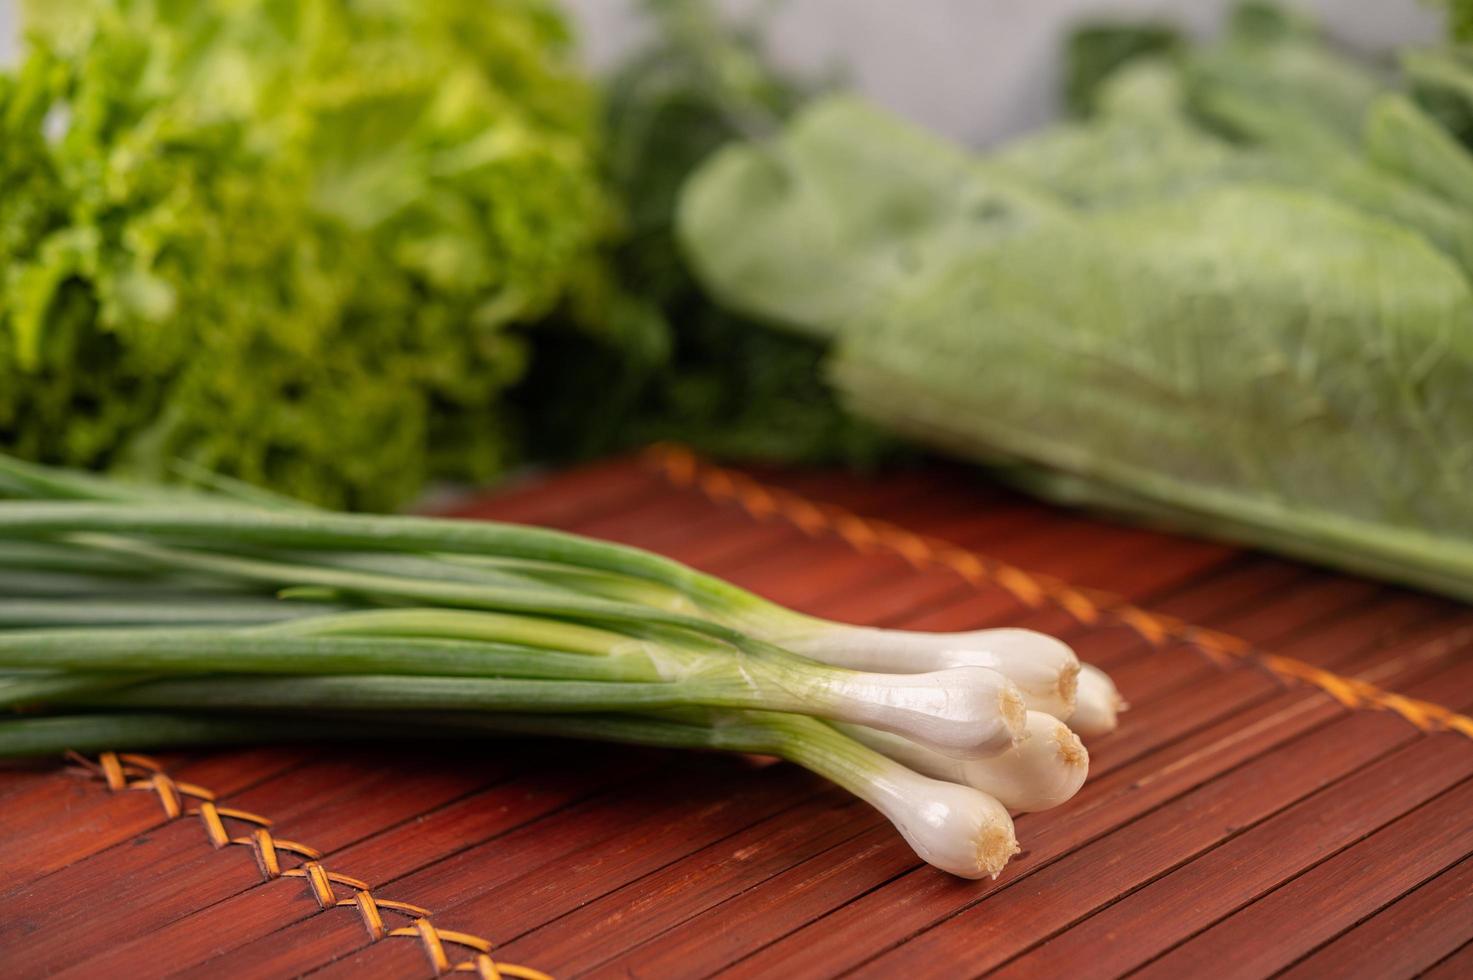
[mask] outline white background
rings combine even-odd
[[[771,34],[775,55],[786,64],[818,67],[834,61],[847,66],[857,87],[871,98],[931,128],[969,143],[982,144],[1039,125],[1055,112],[1060,39],[1069,24],[1081,17],[1159,16],[1187,27],[1195,34],[1211,34],[1231,5],[1230,0],[784,0],[776,8]],[[1399,45],[1439,37],[1441,14],[1420,0],[1301,0],[1299,6],[1314,12],[1335,39],[1362,51],[1384,53]],[[605,65],[638,36],[635,0],[563,0],[578,14],[586,54],[594,65]],[[764,6],[759,0],[718,0],[724,11],[745,12]]]
[[[1082,16],[1158,15],[1180,23],[1199,34],[1209,34],[1220,21],[1228,0],[784,0],[773,21],[774,52],[781,62],[799,66],[846,65],[854,84],[869,97],[933,129],[970,143],[985,143],[1037,125],[1054,113],[1059,39],[1067,24]],[[1419,0],[1308,0],[1301,5],[1315,11],[1338,40],[1368,52],[1384,52],[1402,43],[1436,38],[1440,28],[1440,15]],[[577,17],[587,59],[595,68],[607,65],[640,36],[635,0],[564,0]],[[0,0],[0,59],[13,57],[17,46],[16,0]],[[741,13],[759,7],[762,0],[719,0],[723,10]]]

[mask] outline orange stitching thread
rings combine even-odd
[[[474,935],[436,928],[429,920],[430,911],[408,903],[374,897],[367,882],[328,870],[320,861],[321,854],[309,846],[272,836],[270,820],[250,812],[216,805],[214,793],[196,785],[174,780],[155,759],[143,755],[102,752],[95,761],[70,750],[65,756],[93,776],[102,779],[111,792],[139,789],[155,792],[169,820],[199,814],[209,844],[218,849],[230,845],[250,846],[264,880],[287,877],[304,879],[321,910],[343,906],[357,907],[372,942],[395,936],[417,936],[437,977],[448,972],[473,972],[484,978],[515,977],[524,980],[552,980],[547,974],[526,966],[496,963],[491,956],[492,942]],[[414,919],[411,926],[386,930],[380,912],[385,908]],[[475,954],[470,958],[452,965],[445,944],[467,948]],[[226,819],[252,826],[246,836],[229,837],[224,825]],[[300,867],[282,869],[280,851],[306,859]],[[340,885],[354,890],[352,898],[338,899],[333,885]],[[195,809],[186,809],[185,799],[197,802]]]
[[[376,902],[370,892],[363,890],[358,890],[352,899],[339,900],[337,905],[354,904],[359,908],[361,917],[373,941],[377,941],[383,938],[385,934],[384,924]]]
[[[1050,602],[1086,626],[1108,619],[1127,627],[1156,649],[1177,642],[1192,646],[1221,667],[1240,660],[1259,664],[1282,682],[1307,684],[1319,688],[1349,708],[1391,711],[1423,731],[1452,730],[1473,739],[1473,718],[1436,703],[1395,694],[1363,680],[1342,676],[1299,660],[1263,652],[1241,637],[1194,625],[1171,616],[1149,612],[1110,592],[1076,587],[1056,577],[1028,572],[992,557],[919,535],[883,520],[870,519],[833,505],[814,503],[792,492],[767,486],[746,475],[707,464],[683,447],[657,444],[645,453],[654,470],[676,487],[692,487],[717,503],[733,503],[760,520],[777,514],[811,536],[830,532],[861,552],[890,551],[917,568],[947,568],[972,585],[992,584],[1001,587],[1031,609]],[[1455,645],[1473,638],[1473,629],[1456,633]],[[1445,637],[1432,645],[1447,645]]]
[[[427,918],[419,918],[409,927],[401,927],[390,931],[389,936],[418,936],[437,977],[450,970],[450,964],[438,932]]]

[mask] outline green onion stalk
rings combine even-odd
[[[427,732],[519,732],[777,755],[825,776],[882,809],[926,861],[966,877],[995,874],[1016,849],[1008,813],[1058,805],[1079,789],[1088,757],[1061,717],[1089,717],[1093,704],[1076,703],[1076,682],[1113,708],[1114,689],[1053,639],[1021,630],[921,634],[824,624],[658,555],[569,534],[509,524],[333,514],[222,484],[203,490],[147,488],[0,458],[0,582],[21,585],[0,597],[0,705],[26,713],[0,722],[0,756],[83,748],[201,743],[359,732],[367,736],[410,723]],[[352,722],[326,731],[320,720],[329,715]]]
[[[59,629],[0,631],[0,668],[114,673],[131,671],[169,677],[95,695],[105,704],[160,708],[190,705],[264,710],[276,706],[387,710],[634,711],[690,706],[795,712],[867,726],[900,735],[944,753],[965,757],[994,755],[1013,746],[1024,727],[1025,710],[1014,686],[998,673],[981,668],[961,668],[916,675],[865,673],[834,668],[777,651],[761,656],[730,653],[713,645],[643,640],[555,620],[456,611],[411,609],[308,617],[265,627]],[[532,638],[535,644],[499,641],[501,636]]]
[[[1079,700],[1080,663],[1065,643],[1030,630],[994,629],[947,633],[925,633],[848,625],[804,615],[666,558],[639,549],[550,530],[492,522],[452,522],[426,518],[337,515],[300,507],[223,507],[219,498],[204,494],[184,498],[175,490],[165,501],[153,501],[132,487],[120,491],[98,478],[71,479],[71,474],[7,460],[0,462],[0,479],[43,499],[30,509],[16,508],[0,534],[24,537],[60,525],[74,530],[123,531],[152,536],[215,535],[236,545],[331,549],[338,552],[339,572],[351,551],[400,552],[400,575],[526,587],[528,583],[655,609],[690,620],[701,618],[831,665],[865,671],[908,673],[974,665],[997,671],[1016,684],[1028,707],[1070,721],[1087,736],[1111,731],[1124,701],[1104,673],[1095,671]],[[47,500],[95,501],[97,510],[76,507],[46,510]],[[435,552],[439,560],[420,559],[415,568],[405,568],[403,552]]]

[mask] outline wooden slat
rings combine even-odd
[[[649,478],[648,470],[635,459],[622,458],[567,470],[560,474],[554,490],[541,480],[533,480],[494,496],[475,500],[462,505],[443,509],[445,515],[538,524],[553,527],[563,526],[570,521],[626,507],[653,494],[665,492],[663,488]]]
[[[587,889],[611,889],[623,883],[628,858],[659,864],[700,845],[703,840],[734,833],[763,817],[789,809],[802,796],[810,795],[822,786],[809,775],[785,767],[775,772],[744,773],[731,765],[704,766],[678,780],[661,779],[649,792],[618,797],[585,812],[583,826],[570,827],[536,823],[517,836],[516,846],[473,847],[394,882],[395,894],[410,902],[438,909],[437,923],[452,928],[512,915],[523,900],[574,900]],[[324,977],[350,973],[361,963],[344,959],[322,973]],[[252,964],[232,958],[231,968],[251,976]],[[679,821],[669,820],[670,811],[683,813]],[[387,953],[375,946],[373,958]],[[280,975],[274,969],[258,975]]]
[[[1473,943],[1469,943],[1419,975],[1424,980],[1464,980],[1473,974]]]
[[[715,911],[708,923],[695,919],[665,939],[672,946],[667,959],[653,959],[655,950],[641,950],[628,964],[653,962],[671,970],[678,959],[700,970],[740,954],[741,945],[770,936],[775,940],[803,922],[799,909],[824,913],[856,895],[860,900],[839,910],[832,921],[823,919],[753,956],[750,969],[739,963],[737,973],[755,976],[777,968],[812,975],[864,961],[864,954],[904,929],[903,935],[974,899],[984,886],[963,885],[921,868],[878,819],[871,835],[851,841],[848,849],[867,858],[845,866],[853,882],[825,867],[801,866]],[[1270,747],[1308,722],[1345,714],[1324,697],[1288,692],[1261,716],[1276,722],[1244,741],[1243,732],[1253,732],[1260,719],[1252,714],[1231,716],[1203,737],[1173,743],[1158,732],[1159,744],[1174,749],[1126,770],[1116,780],[1109,751],[1095,750],[1090,783],[1070,806],[1054,814],[1029,815],[1018,822],[1029,852],[1021,860],[1045,861],[1198,784],[1194,778],[1243,761],[1243,753],[1266,741]],[[868,891],[892,875],[875,880],[875,874],[915,869],[886,890]],[[1293,712],[1289,699],[1311,699],[1321,710],[1306,714]],[[1091,800],[1112,789],[1111,807],[1090,809]],[[887,864],[873,859],[875,845],[895,860]],[[1020,863],[1009,870],[1004,880],[1025,872],[1027,865]],[[742,924],[728,933],[717,925],[734,919]],[[1199,759],[1196,769],[1179,767],[1182,759]],[[832,854],[813,864],[831,865],[838,857]],[[1380,719],[1400,732],[1408,729],[1390,719]],[[822,885],[827,906],[812,895]],[[785,909],[783,917],[767,914],[776,906]],[[722,941],[727,934],[737,937],[729,948]],[[1155,731],[1148,722],[1140,730]]]
[[[424,800],[421,813],[325,855],[325,864],[371,882],[379,897],[399,899],[391,885],[395,880],[475,844],[484,843],[587,800],[648,770],[655,760],[647,753],[573,750],[556,745],[531,749],[523,744],[502,781],[490,767],[478,766],[462,772],[466,794],[438,807]],[[232,969],[281,954],[307,956],[313,946],[329,950],[357,948],[366,935],[356,912],[346,909],[333,916],[320,916],[301,882],[278,882],[241,892],[154,932],[79,961],[74,971],[91,975],[113,970],[124,976],[143,969],[161,945],[170,950],[171,962],[182,968],[215,959]],[[574,762],[578,754],[584,762],[597,764],[592,774]],[[296,900],[283,903],[282,890],[291,888]]]
[[[7,869],[7,882],[0,882],[0,903],[22,893],[24,887],[10,882],[30,882],[110,848],[120,846],[164,825],[168,819],[155,795],[140,790],[113,796],[98,793],[95,782],[64,774],[6,802],[5,834],[0,837],[0,868]],[[235,795],[299,765],[311,752],[274,749],[207,756],[180,764],[172,770],[179,780],[204,785],[219,793]],[[66,815],[65,821],[57,821],[58,812]]]
[[[996,883],[962,883],[923,866],[880,815],[796,768],[616,747],[501,742],[460,746],[236,750],[169,759],[170,771],[274,819],[273,833],[320,849],[325,868],[368,880],[375,895],[426,906],[436,927],[494,939],[495,955],[569,976],[962,976],[994,968],[1006,975],[1260,975],[1287,967],[1297,975],[1456,976],[1473,967],[1468,793],[1473,793],[1473,739],[1423,735],[1396,715],[1348,709],[1317,689],[1285,685],[1247,659],[1219,662],[1179,641],[1159,642],[1115,621],[1083,622],[1039,594],[1038,606],[987,580],[968,580],[955,563],[955,545],[1076,586],[1104,589],[1157,613],[1244,638],[1259,648],[1439,702],[1473,707],[1473,610],[1436,598],[1370,584],[1223,547],[1062,513],[991,487],[957,467],[924,468],[878,478],[767,469],[759,475],[792,498],[702,470],[693,486],[676,486],[645,459],[628,457],[526,482],[460,511],[598,534],[670,554],[813,613],[858,623],[949,630],[1007,625],[1049,630],[1110,671],[1134,705],[1119,732],[1091,742],[1091,779],[1069,806],[1016,821],[1025,850]],[[0,891],[0,973],[134,976],[186,970],[204,975],[425,976],[431,965],[414,936],[373,942],[353,907],[322,912],[303,878],[263,879],[248,847],[209,848],[197,817],[168,822],[151,792],[110,793],[95,781],[26,769],[0,776],[8,833],[0,836],[0,862],[32,861]],[[471,950],[447,943],[453,963]],[[385,911],[389,927],[411,919]]]
[[[612,956],[659,936],[667,930],[800,861],[816,857],[875,823],[874,817],[852,801],[827,794],[706,847],[647,876],[626,884],[549,922],[535,924],[503,947],[505,954],[524,962],[559,962],[570,975],[592,968]]]
[[[1369,976],[1412,976],[1430,968],[1473,940],[1473,857],[1465,857],[1456,864],[1381,912],[1348,930],[1286,972],[1286,980],[1314,980],[1319,977],[1346,976],[1356,973]],[[1447,822],[1451,828],[1465,822],[1464,815],[1452,815]],[[1417,849],[1421,842],[1412,842],[1411,849]]]
[[[15,891],[7,899],[28,910],[46,910],[46,934],[52,946],[82,950],[119,942],[162,926],[198,908],[235,895],[259,883],[261,876],[250,849],[236,846],[219,855],[209,848],[198,819],[175,820],[128,844],[102,851]],[[381,766],[349,753],[302,765],[231,796],[230,805],[275,819],[274,834],[324,850],[343,847],[413,815],[418,807],[450,798],[462,789],[452,767],[438,767],[407,752],[374,754],[385,763]],[[0,950],[8,967],[26,976],[50,961],[52,952],[45,944],[29,944],[21,948]],[[69,900],[78,894],[104,896],[118,882],[125,882],[129,900],[124,913],[100,917],[90,903]]]
[[[1359,773],[1241,833],[1197,859],[1120,900],[1010,964],[998,974],[1004,977],[1034,976],[1056,967],[1078,977],[1113,977],[1132,970],[1358,840],[1473,774],[1473,745],[1458,737],[1423,739],[1407,733],[1408,745]],[[1299,906],[1288,915],[1311,915],[1307,906]],[[1240,942],[1252,934],[1236,929]],[[1264,941],[1258,934],[1251,945]]]
[[[1226,718],[1220,724],[1142,758],[1135,767],[1093,778],[1069,806],[1056,813],[1024,817],[1019,828],[1036,819],[1045,826],[1029,831],[1028,854],[1009,868],[998,885],[1026,875],[1032,863],[1043,863],[1169,801],[1201,784],[1201,778],[1231,771],[1267,748],[1277,755],[1285,741],[1330,718],[1367,719],[1356,724],[1375,724],[1386,732],[1408,734],[1413,731],[1402,722],[1382,715],[1350,714],[1324,696],[1295,690],[1259,703],[1257,709]],[[986,887],[963,886],[919,868],[879,891],[831,889],[829,914],[795,931],[791,925],[737,966],[736,975],[756,976],[781,966],[803,976],[859,966],[937,922],[951,921],[958,912],[973,907]],[[1473,670],[1463,666],[1459,675],[1437,674],[1432,686],[1448,682],[1473,683]],[[1092,771],[1099,771],[1102,752],[1093,752]],[[1103,797],[1109,802],[1093,807],[1090,801]]]
[[[1179,977],[1208,969],[1218,977],[1257,977],[1283,968],[1317,946],[1473,852],[1473,822],[1466,819],[1473,805],[1473,749],[1466,738],[1443,734],[1418,743],[1402,754],[1405,770],[1387,769],[1381,773],[1389,781],[1378,785],[1364,780],[1354,788],[1372,797],[1349,802],[1371,808],[1405,790],[1409,797],[1396,800],[1402,808],[1417,807],[1363,841],[1294,879],[1270,895],[1224,919],[1199,936],[1150,965],[1139,975],[1150,978]],[[1422,772],[1426,766],[1435,770],[1415,782],[1404,777],[1405,772]],[[1462,780],[1446,791],[1433,790],[1453,783]]]

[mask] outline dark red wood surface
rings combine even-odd
[[[1090,782],[1067,807],[1018,819],[1023,852],[996,882],[961,882],[922,865],[878,814],[799,769],[749,759],[519,740],[427,745],[297,746],[169,753],[159,757],[173,777],[214,790],[220,803],[271,817],[275,835],[316,847],[328,869],[371,882],[374,895],[428,908],[434,925],[495,941],[495,957],[567,977],[1108,976],[1470,976],[1473,956],[1473,738],[1423,731],[1391,712],[1347,708],[1314,686],[1287,686],[1249,659],[1218,662],[1183,644],[1152,645],[1121,625],[1085,625],[1053,604],[1033,609],[1005,590],[884,549],[865,549],[794,514],[751,513],[737,502],[680,484],[643,458],[612,461],[520,485],[464,508],[462,514],[542,524],[651,547],[807,611],[846,621],[941,630],[1017,624],[1057,633],[1114,676],[1132,705],[1118,732],[1093,742]],[[264,880],[248,847],[210,848],[197,818],[168,819],[151,791],[114,791],[51,763],[0,768],[0,976],[424,976],[433,971],[417,938],[373,941],[353,907],[321,910],[303,878]],[[1214,544],[1099,522],[1012,496],[958,470],[936,467],[871,479],[825,473],[760,472],[765,483],[1083,587],[1109,590],[1155,612],[1247,639],[1258,648],[1462,711],[1473,711],[1473,615],[1466,606]]]

